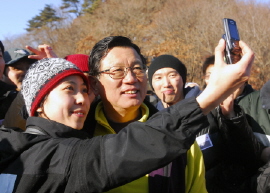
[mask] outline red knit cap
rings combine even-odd
[[[84,54],[75,54],[73,55],[69,55],[64,58],[65,59],[71,62],[77,66],[81,71],[85,72],[89,72],[89,68],[88,63],[89,56]]]

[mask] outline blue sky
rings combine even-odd
[[[0,13],[0,19],[1,17],[0,24],[0,40],[4,40],[5,37],[10,37],[22,34],[26,32],[24,28],[27,28],[27,21],[31,19],[35,16],[39,14],[40,10],[42,10],[45,6],[45,4],[49,4],[53,6],[54,7],[58,7],[62,4],[62,0],[1,0]],[[262,2],[270,2],[270,0],[257,0],[255,1]]]
[[[0,24],[0,40],[2,40],[6,37],[10,37],[16,35],[22,34],[26,32],[24,28],[27,28],[27,21],[31,19],[35,16],[39,14],[41,9],[42,10],[45,6],[45,4],[49,4],[55,7],[59,7],[61,5],[62,1],[63,0],[1,0],[0,11],[0,19],[1,17]]]

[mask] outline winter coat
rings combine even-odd
[[[46,119],[35,117],[28,118],[26,133],[17,132],[10,129],[0,129],[0,190],[4,192],[22,193],[65,192],[75,192],[79,193],[102,192],[134,180],[150,172],[167,164],[187,151],[194,142],[196,134],[205,126],[206,119],[195,99],[191,99],[183,101],[164,111],[156,113],[146,123],[138,122],[132,123],[115,135],[110,135],[100,136],[88,139],[87,134],[82,131],[76,130],[59,123]]]
[[[203,153],[206,170],[206,177],[207,189],[209,193],[242,193],[256,192],[256,181],[255,177],[257,170],[263,163],[260,158],[261,153],[265,146],[259,142],[253,133],[252,129],[248,123],[244,112],[237,103],[247,94],[253,91],[251,86],[247,84],[243,92],[235,101],[234,109],[236,116],[230,119],[223,116],[219,107],[210,112],[207,116],[210,126],[204,129],[198,134],[197,141],[201,148]]]
[[[199,133],[200,139],[196,139],[199,145],[203,144],[202,146],[206,170],[206,175],[207,189],[209,193],[217,193],[221,192],[234,193],[244,192],[242,193],[256,192],[256,179],[254,182],[253,176],[256,175],[258,168],[264,164],[260,159],[261,153],[265,146],[261,144],[253,134],[251,127],[250,127],[240,106],[235,105],[236,117],[228,119],[223,116],[219,108],[207,115],[208,120],[217,121],[214,128],[212,122],[210,128],[204,129]],[[216,118],[208,118],[212,116]],[[217,113],[217,116],[212,114]]]

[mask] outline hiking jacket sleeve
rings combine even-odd
[[[194,142],[196,134],[207,125],[207,118],[203,114],[194,97],[188,100],[184,100],[173,106],[157,113],[150,118],[147,122],[135,122],[130,124],[120,132],[118,134],[114,134],[96,137],[90,140],[84,140],[77,143],[77,148],[74,154],[71,166],[69,181],[72,182],[77,181],[77,183],[69,183],[68,189],[80,192],[102,192],[134,180],[154,170],[164,166],[182,154],[186,152]]]
[[[244,165],[249,168],[253,168],[255,170],[262,164],[261,155],[262,151],[265,147],[256,137],[253,133],[252,129],[248,123],[244,112],[239,105],[235,105],[234,108],[237,115],[236,117],[229,119],[225,118],[222,114],[219,108],[219,126],[224,143],[224,148],[226,155],[236,162],[239,162],[236,164]],[[245,160],[249,160],[248,162]]]

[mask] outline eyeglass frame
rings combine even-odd
[[[142,76],[138,76],[135,74],[137,73],[135,73],[131,70],[135,70],[133,69],[138,67],[129,67],[117,66],[113,66],[108,69],[101,71],[98,72],[98,74],[106,73],[107,74],[113,79],[122,79],[127,75],[128,71],[127,69],[131,69],[129,70],[136,75],[136,77],[142,77],[145,75],[146,75],[147,67],[145,64],[146,68],[142,67],[142,69],[144,72]],[[110,73],[110,71],[112,68],[116,68],[114,67],[119,67],[124,68],[124,73],[123,77],[119,78],[114,78],[110,75],[112,75],[112,73]]]

